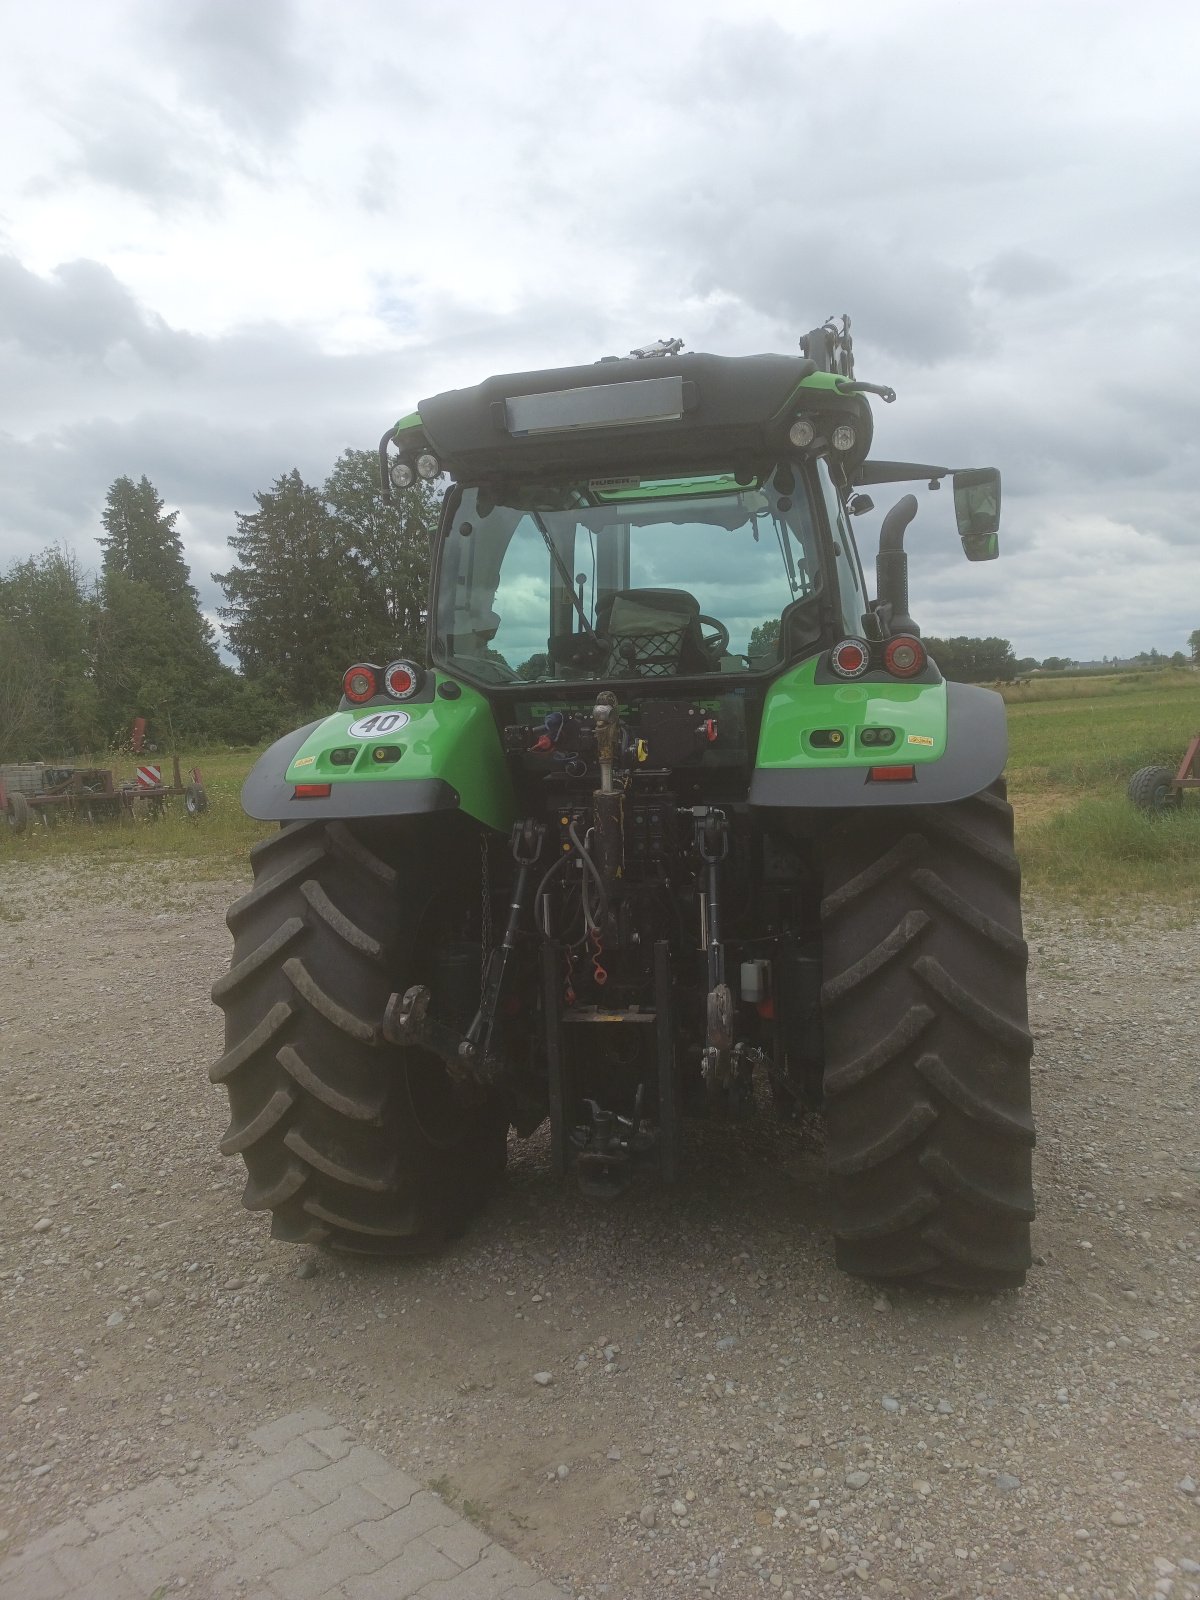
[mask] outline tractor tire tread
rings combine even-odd
[[[250,852],[255,883],[229,910],[234,946],[230,970],[213,985],[213,999],[225,1011],[227,1047],[208,1075],[229,1095],[230,1119],[220,1147],[247,1167],[243,1206],[270,1213],[273,1238],[363,1253],[410,1255],[429,1252],[466,1226],[503,1170],[508,1113],[497,1095],[469,1107],[456,1100],[437,1058],[385,1042],[379,1026],[389,995],[426,974],[429,938],[422,918],[435,914],[457,863],[471,860],[471,851],[437,845],[418,826],[316,822],[290,825],[261,840]],[[475,888],[464,867],[461,881]]]
[[[1026,964],[1011,813],[1001,784],[964,802],[891,813],[852,813],[827,842],[823,904],[827,1157],[834,1192],[833,1223],[838,1264],[854,1275],[976,1292],[1021,1284],[1032,1259],[1028,1233],[1035,1206],[1030,1161],[1035,1135],[1030,1099],[1031,1038],[1027,1023]]]

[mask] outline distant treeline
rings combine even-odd
[[[171,513],[147,478],[119,478],[108,491],[98,539],[104,556],[98,577],[85,572],[71,553],[53,546],[0,575],[0,760],[47,759],[120,744],[136,716],[145,716],[158,744],[255,744],[327,709],[345,668],[356,659],[383,659],[423,650],[430,528],[437,513],[435,494],[423,484],[384,502],[377,488],[377,457],[370,451],[346,450],[321,488],[309,485],[293,470],[256,497],[256,511],[237,515],[231,569],[214,576],[227,598],[219,613],[240,672],[220,660],[213,628],[202,614]]]

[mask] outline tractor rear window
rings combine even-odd
[[[613,478],[575,486],[506,491],[499,499],[478,489],[465,489],[441,552],[437,586],[435,656],[442,664],[484,683],[748,672],[769,667],[777,660],[780,617],[791,603],[816,593],[821,584],[818,537],[804,487],[782,496],[770,482],[741,488],[728,476],[651,482]]]

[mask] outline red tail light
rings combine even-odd
[[[915,769],[913,765],[905,765],[870,767],[869,772],[869,780],[875,782],[906,782],[915,780]]]
[[[383,675],[384,689],[393,699],[404,700],[415,694],[421,686],[424,678],[423,670],[413,663],[403,659],[392,662],[385,670]]]
[[[373,699],[378,692],[377,669],[370,665],[359,663],[348,669],[343,677],[343,689],[345,697],[354,704],[361,704]]]
[[[322,784],[301,784],[294,787],[294,798],[301,799],[327,798],[331,793],[332,784],[327,783]]]
[[[851,637],[843,640],[832,648],[829,659],[831,668],[838,676],[845,678],[857,678],[867,671],[870,665],[870,648],[866,641],[858,638]]]
[[[888,641],[884,649],[884,666],[891,675],[901,678],[914,677],[922,671],[927,661],[927,653],[920,639],[910,635],[897,635]]]

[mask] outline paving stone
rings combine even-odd
[[[0,1600],[139,1600],[176,1581],[201,1600],[410,1600],[563,1600],[563,1595],[419,1483],[358,1442],[315,1407],[284,1418],[254,1433],[252,1450],[239,1458],[218,1451],[195,1476],[155,1479],[117,1495],[31,1538],[19,1553],[0,1564]]]
[[[327,1544],[336,1534],[368,1522],[382,1519],[390,1515],[382,1502],[367,1493],[361,1484],[352,1484],[326,1505],[301,1509],[300,1513],[280,1520],[280,1529],[305,1549],[318,1550]]]
[[[310,1513],[316,1508],[316,1502],[292,1481],[286,1480],[275,1485],[264,1495],[231,1511],[221,1512],[211,1518],[213,1523],[237,1548],[252,1543],[269,1528]],[[304,1541],[298,1541],[303,1549]]]
[[[273,1575],[273,1584],[291,1600],[319,1600],[332,1588],[350,1577],[376,1571],[381,1563],[379,1557],[354,1534],[342,1532],[317,1551],[308,1553],[301,1563],[280,1570]]]
[[[429,1491],[419,1491],[407,1506],[388,1515],[381,1519],[363,1524],[359,1531],[360,1538],[384,1560],[390,1560],[401,1553],[409,1541],[427,1533],[434,1528],[447,1526],[456,1520],[456,1515],[440,1498]]]
[[[382,1477],[391,1470],[389,1465],[381,1456],[361,1445],[354,1445],[346,1457],[330,1462],[305,1441],[298,1441],[315,1459],[315,1469],[298,1469],[295,1476],[298,1484],[322,1504],[335,1500],[345,1487]]]
[[[365,1480],[363,1486],[374,1496],[380,1499],[393,1510],[404,1509],[422,1488],[421,1483],[410,1475],[396,1469],[391,1469],[382,1475]]]
[[[302,1548],[275,1527],[261,1532],[259,1537],[239,1550],[227,1570],[234,1584],[261,1582],[277,1571],[295,1566],[305,1556]]]
[[[343,1427],[336,1425],[305,1432],[304,1439],[332,1460],[339,1460],[348,1454],[353,1446],[353,1441]]]
[[[528,1591],[515,1587],[523,1578],[532,1576],[529,1568],[494,1543],[479,1561],[451,1578],[431,1583],[421,1590],[421,1600],[492,1600],[507,1587],[515,1589],[516,1595],[523,1595]],[[564,1600],[560,1595],[555,1600]]]
[[[27,1563],[18,1570],[0,1569],[0,1600],[64,1600],[70,1592],[67,1582],[57,1568],[52,1557],[46,1554]]]
[[[179,1490],[178,1483],[163,1474],[142,1485],[106,1498],[83,1513],[83,1521],[97,1533],[103,1534],[123,1523],[129,1516],[139,1514],[178,1498]]]
[[[462,1517],[452,1522],[431,1528],[424,1536],[429,1544],[449,1557],[460,1567],[470,1566],[478,1560],[493,1542],[488,1535]]]
[[[211,1528],[198,1530],[148,1553],[131,1557],[123,1564],[135,1594],[151,1594],[155,1589],[179,1579],[190,1579],[225,1564],[232,1553],[230,1545]]]
[[[79,1546],[93,1537],[93,1531],[79,1517],[74,1517],[33,1538],[25,1544],[17,1559],[35,1559],[67,1546]]]
[[[219,1513],[235,1510],[249,1503],[246,1494],[223,1478],[204,1484],[173,1503],[169,1502],[151,1509],[145,1513],[146,1520],[156,1527],[165,1538],[179,1537],[202,1524],[219,1517]]]
[[[409,1600],[428,1584],[439,1579],[453,1577],[459,1572],[454,1563],[422,1538],[418,1537],[409,1541],[402,1553],[371,1573],[347,1579],[340,1587],[348,1600]]]
[[[312,1431],[326,1429],[334,1426],[334,1419],[319,1408],[311,1408],[290,1414],[256,1430],[249,1436],[249,1442],[265,1454],[279,1451],[293,1440]]]
[[[129,1556],[151,1552],[162,1545],[162,1535],[143,1517],[132,1515],[127,1517],[119,1524],[75,1552],[61,1551],[60,1555],[65,1556],[71,1552],[86,1557],[93,1570],[116,1562]]]
[[[295,1437],[273,1454],[228,1466],[224,1476],[251,1499],[266,1493],[275,1484],[302,1472],[315,1473],[322,1469],[332,1470],[326,1458],[302,1437]]]

